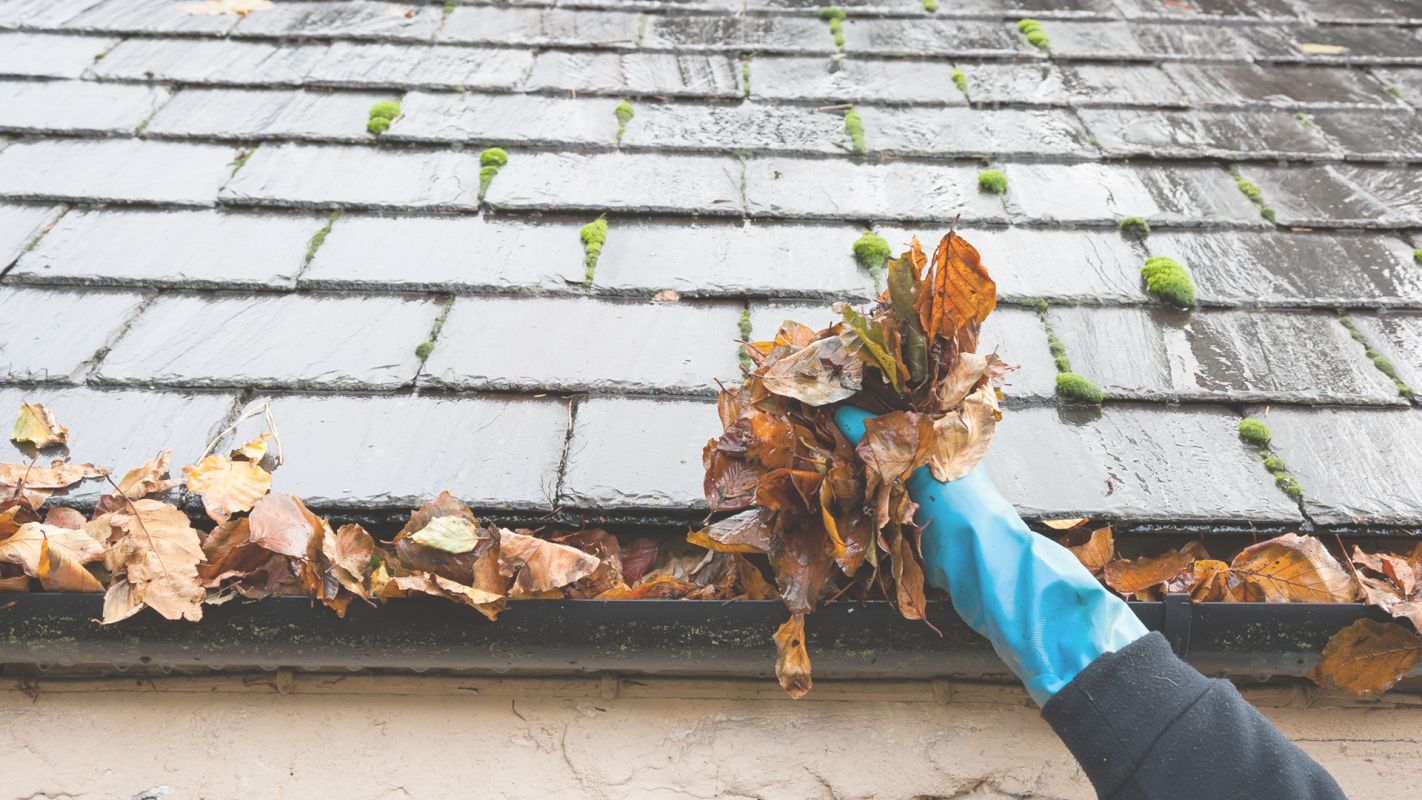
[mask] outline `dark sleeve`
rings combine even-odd
[[[1073,754],[1102,798],[1112,800],[1233,800],[1313,800],[1346,798],[1341,789],[1325,770],[1280,733],[1226,681],[1208,679],[1174,655],[1163,635],[1152,633],[1120,651],[1099,657],[1046,704],[1041,713]]]

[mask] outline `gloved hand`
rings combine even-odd
[[[922,547],[927,583],[948,590],[954,607],[971,628],[989,639],[998,655],[1023,682],[1032,698],[1041,706],[1100,655],[1121,649],[1149,632],[1123,601],[1106,590],[1069,550],[1030,530],[978,465],[962,478],[947,483],[936,481],[926,466],[914,471],[907,482],[910,497],[919,505],[915,521],[923,528]],[[874,415],[853,407],[840,407],[835,420],[849,441],[857,444],[865,432],[864,421]]]

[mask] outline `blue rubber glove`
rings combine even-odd
[[[1124,602],[1106,590],[1069,550],[1030,530],[978,465],[961,479],[945,483],[935,480],[927,467],[916,469],[907,482],[910,497],[919,505],[915,521],[923,528],[922,549],[927,583],[948,590],[954,607],[971,628],[989,639],[998,655],[1023,682],[1032,698],[1042,706],[1101,654],[1122,649],[1149,632]],[[865,432],[864,421],[874,415],[853,407],[840,407],[835,420],[849,441],[857,444]]]

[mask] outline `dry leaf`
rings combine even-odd
[[[1067,544],[1073,540],[1070,536],[1061,541],[1093,575],[1100,575],[1108,563],[1110,563],[1114,555],[1114,538],[1110,525],[1090,531],[1089,537],[1082,544]]]
[[[247,442],[231,452],[231,458],[235,460],[243,460],[254,463],[260,463],[268,451],[273,434],[266,432]]]
[[[1310,679],[1326,689],[1346,692],[1357,696],[1370,697],[1384,693],[1409,672],[1422,656],[1422,637],[1399,624],[1360,619],[1333,635],[1325,646],[1322,656],[1309,675]]]
[[[31,522],[24,525],[15,533],[0,543],[0,561],[16,564],[22,568],[26,575],[39,579],[43,588],[48,591],[102,592],[105,588],[82,565],[104,558],[104,551],[100,544],[83,531]]]
[[[366,581],[371,569],[375,546],[373,538],[359,524],[348,524],[340,527],[333,536],[325,536],[322,541],[322,553],[329,562],[331,572],[345,589],[364,599],[369,599],[370,593],[366,585]]]
[[[1056,530],[1070,530],[1084,526],[1090,521],[1088,517],[1080,517],[1078,518],[1070,518],[1046,520],[1042,520],[1042,524],[1049,528]]]
[[[751,509],[734,515],[714,523],[701,530],[688,533],[687,541],[711,551],[743,553],[765,553],[770,543],[770,527],[762,509]]]
[[[234,14],[238,16],[245,16],[250,13],[271,8],[272,4],[271,0],[202,0],[198,2],[179,3],[178,9],[189,15],[217,15]]]
[[[1349,48],[1341,45],[1309,42],[1297,42],[1296,47],[1303,53],[1311,55],[1322,55],[1326,56],[1345,55],[1351,52]]]
[[[591,574],[599,565],[599,559],[573,547],[559,544],[528,535],[501,529],[499,533],[499,560],[503,574],[515,578],[513,593],[543,592],[569,585]]]
[[[1227,578],[1231,599],[1247,601],[1288,602],[1352,602],[1357,596],[1357,589],[1350,574],[1316,538],[1290,533],[1245,548],[1232,560]]]
[[[134,500],[153,494],[163,493],[178,483],[165,478],[171,458],[171,451],[166,449],[144,464],[126,473],[118,484],[119,493],[128,498]]]
[[[474,588],[443,577],[426,573],[418,573],[410,575],[393,577],[383,585],[380,595],[385,598],[407,596],[412,592],[427,594],[470,606],[492,621],[504,607],[504,599],[501,595]]]
[[[42,405],[22,401],[22,405],[12,431],[12,441],[21,445],[30,445],[38,449],[68,444],[68,429],[60,424],[51,412]]]
[[[936,480],[947,482],[961,478],[980,462],[986,453],[997,423],[1001,416],[993,388],[984,384],[963,399],[961,410],[945,414],[933,422],[933,433],[927,444],[927,463]]]
[[[433,519],[424,527],[411,535],[412,540],[424,546],[438,549],[449,553],[460,554],[472,551],[480,542],[488,539],[489,535],[481,530],[471,519],[460,516],[440,516]]]
[[[232,514],[250,510],[270,489],[272,480],[271,475],[255,463],[244,461],[234,461],[224,456],[214,454],[206,457],[196,464],[183,468],[188,489],[201,497],[207,514],[215,521],[224,523]]]
[[[805,642],[804,627],[805,614],[795,613],[777,629],[773,637],[777,650],[777,658],[775,668],[776,675],[782,687],[791,698],[800,699],[812,689],[811,667]]]
[[[198,576],[198,566],[204,559],[197,532],[190,526],[187,516],[171,504],[149,499],[132,500],[130,511],[113,513],[113,523],[122,529],[125,535],[106,552],[105,562],[112,574],[124,573],[127,585],[116,591],[117,583],[110,589],[115,616],[110,616],[110,599],[106,598],[104,623],[111,623],[130,615],[140,606],[147,605],[169,620],[185,619],[195,621],[201,618],[204,590]],[[124,599],[121,594],[130,592],[133,597]]]
[[[16,487],[22,485],[29,489],[44,490],[56,490],[68,488],[87,479],[98,478],[108,474],[108,470],[89,464],[74,464],[55,459],[49,467],[26,464],[0,464],[0,487]]]

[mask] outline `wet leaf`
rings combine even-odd
[[[771,527],[764,518],[764,513],[760,508],[744,511],[688,534],[688,541],[706,549],[719,552],[752,553],[764,553],[770,545]]]
[[[1061,541],[1093,575],[1100,575],[1107,564],[1112,561],[1114,554],[1114,538],[1111,526],[1105,526],[1091,531],[1083,542],[1078,544],[1069,536]]]
[[[805,614],[795,613],[777,629],[773,637],[777,650],[777,657],[775,671],[781,686],[791,698],[800,699],[812,689],[811,666],[805,642],[804,628]]]
[[[991,387],[983,385],[966,397],[959,410],[947,413],[934,420],[931,434],[926,445],[927,463],[935,479],[941,481],[952,481],[961,478],[979,463],[986,453],[1000,415],[996,397]]]
[[[1290,533],[1245,548],[1231,562],[1228,580],[1231,599],[1273,602],[1349,602],[1357,598],[1357,591],[1351,575],[1327,550],[1319,539]]]
[[[325,525],[324,521],[308,510],[299,499],[289,494],[273,493],[260,499],[248,517],[250,525],[250,538],[253,543],[273,552],[292,557],[305,558],[312,552],[312,538],[321,534]]]
[[[128,512],[114,512],[113,523],[125,533],[105,554],[105,564],[115,576],[123,573],[127,585],[117,589],[111,587],[112,603],[106,598],[104,624],[116,622],[143,606],[151,607],[166,619],[195,621],[201,618],[204,589],[198,577],[198,566],[204,559],[197,532],[190,525],[186,514],[170,504],[148,499],[134,500]],[[112,604],[114,616],[109,615]]]
[[[473,608],[492,621],[505,606],[504,596],[459,583],[441,576],[425,573],[393,577],[383,587],[382,596],[386,598],[407,596],[411,593],[421,593],[453,601]]]
[[[1123,595],[1131,595],[1154,587],[1175,576],[1194,562],[1194,555],[1182,550],[1171,550],[1156,556],[1117,560],[1106,564],[1103,571],[1105,584]]]
[[[961,237],[950,232],[940,242],[933,255],[926,280],[927,285],[917,298],[917,307],[921,325],[930,341],[936,336],[953,337],[959,329],[970,324],[980,324],[994,310],[996,303],[996,286],[983,266],[977,251]]]
[[[848,399],[858,392],[862,384],[863,364],[846,340],[854,334],[847,333],[840,336],[820,339],[771,365],[763,374],[762,381],[766,389],[776,394],[793,398],[811,406],[821,406]]]
[[[581,550],[528,535],[500,529],[499,547],[500,566],[504,574],[515,578],[513,593],[541,592],[563,587],[591,574],[599,566],[599,560]]]
[[[1323,688],[1369,698],[1384,693],[1409,672],[1422,656],[1422,637],[1396,623],[1385,623],[1361,618],[1332,636],[1324,648],[1322,656],[1308,676]]]
[[[271,475],[255,463],[244,461],[234,461],[224,456],[214,454],[206,457],[196,464],[183,468],[188,489],[200,496],[209,517],[218,522],[226,521],[232,514],[251,510],[254,506],[270,489],[272,481]]]
[[[421,545],[457,554],[470,552],[482,541],[489,538],[472,520],[461,516],[441,516],[433,519],[423,528],[413,534],[410,538]]]
[[[19,445],[28,445],[41,450],[50,447],[68,444],[68,429],[60,424],[52,413],[42,405],[23,401],[19,413],[12,430],[11,440]]]

